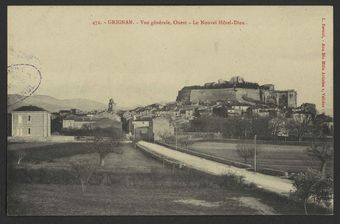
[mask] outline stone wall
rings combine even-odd
[[[260,98],[260,93],[259,89],[232,88],[225,88],[221,89],[195,89],[191,90],[190,97],[190,101],[193,102],[204,101],[202,102],[208,101],[212,102],[214,101],[221,100],[242,101],[242,97],[245,96],[254,100],[258,101],[262,100]]]
[[[191,90],[189,89],[183,89],[179,91],[178,94],[176,101],[179,102],[179,101],[184,102],[190,102],[190,98]]]

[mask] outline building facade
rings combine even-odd
[[[294,90],[275,90],[275,86],[272,84],[265,84],[261,86],[257,83],[247,82],[241,77],[237,76],[231,78],[230,81],[219,80],[218,84],[214,82],[211,83],[207,83],[202,86],[186,86],[179,91],[176,101],[187,104],[198,103],[211,103],[219,101],[229,101],[242,102],[246,101],[253,104],[256,102],[270,105],[274,105],[278,106],[282,108],[284,107],[293,108],[297,106],[297,92]]]
[[[297,107],[297,92],[294,90],[282,90],[280,91],[274,91],[274,92],[276,95],[276,105],[280,107],[284,107],[293,108]]]
[[[175,132],[175,130],[174,126],[171,122],[169,118],[161,117],[156,117],[158,118],[154,118],[152,122],[153,124],[153,136],[155,141],[161,141],[163,136],[174,136]]]
[[[12,136],[15,137],[47,137],[51,135],[51,114],[47,111],[42,108],[34,106],[24,106],[19,108],[18,108],[12,112]]]
[[[142,120],[132,121],[133,131],[132,135],[135,140],[143,140],[150,141],[153,139],[152,124],[152,120],[148,119],[149,120]]]

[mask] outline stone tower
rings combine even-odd
[[[116,105],[113,99],[112,98],[109,100],[108,107],[108,112],[111,113],[113,112],[113,107]]]

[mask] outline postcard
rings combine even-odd
[[[7,128],[7,216],[60,216],[183,215],[332,215],[334,200],[333,46],[333,6],[27,6],[12,6],[8,7]]]

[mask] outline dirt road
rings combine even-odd
[[[247,182],[256,184],[258,187],[281,195],[288,196],[289,192],[294,189],[291,180],[252,172],[247,170],[223,164],[188,154],[170,149],[166,147],[160,145],[147,142],[141,141],[137,143],[145,150],[154,153],[158,154],[170,159],[175,160],[181,163],[185,166],[208,173],[215,175],[234,174],[239,176],[243,176],[245,181]]]

